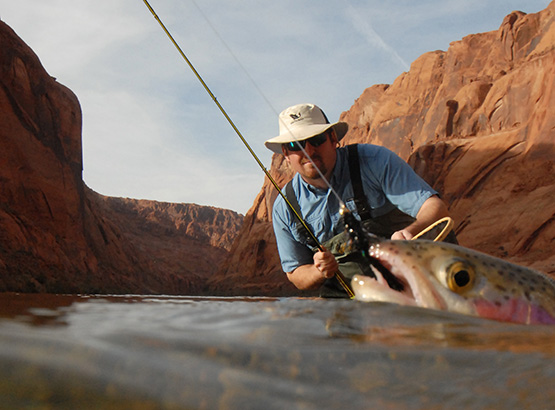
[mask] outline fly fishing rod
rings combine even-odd
[[[170,40],[181,55],[218,108],[251,154],[277,191],[284,200],[295,216],[308,232],[311,237],[317,245],[317,247],[320,251],[324,251],[325,249],[316,237],[306,222],[302,217],[295,209],[270,173],[263,164],[246,140],[231,118],[227,113],[193,65],[156,13],[148,1],[149,0],[143,0],[146,6],[157,21]],[[351,288],[347,283],[345,278],[339,270],[335,274],[335,278],[351,298],[354,298],[354,293]]]

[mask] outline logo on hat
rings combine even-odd
[[[297,113],[294,113],[290,114],[290,116],[293,120],[293,122],[297,121],[301,119],[302,119],[302,115],[300,111],[297,115]]]

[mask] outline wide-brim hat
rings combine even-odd
[[[334,129],[336,133],[338,141],[342,139],[348,130],[348,124],[344,122],[338,122],[331,124],[322,110],[317,106],[313,104],[299,104],[294,106],[289,107],[280,113],[279,118],[279,128],[280,134],[276,137],[269,139],[264,143],[266,147],[275,153],[282,154],[282,144],[290,142],[305,140],[322,133],[330,128]]]

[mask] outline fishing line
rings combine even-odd
[[[267,177],[299,221],[306,229],[320,251],[324,251],[323,247],[306,222],[302,217],[294,208],[275,180],[257,156],[230,117],[200,75],[156,13],[148,1],[149,0],[143,0],[146,6],[188,65],[211,98],[251,154]],[[354,298],[354,293],[347,283],[345,278],[339,270],[335,273],[335,277],[350,297]],[[250,76],[247,74],[250,79],[256,85]],[[243,65],[239,64],[245,72]],[[266,97],[263,98],[269,103]],[[269,104],[272,109],[274,108]],[[317,169],[318,167],[314,164]]]
[[[246,68],[237,57],[231,48],[215,27],[211,22],[203,11],[198,5],[195,0],[190,0],[194,5],[217,37],[228,51],[238,65],[254,87],[258,93],[278,118],[281,125],[292,135],[295,140],[295,142],[304,155],[315,168],[321,178],[337,199],[341,209],[346,208],[344,203],[339,195],[327,179],[303,146],[299,142],[295,135],[295,133],[290,130],[287,124],[280,119],[278,112]]]

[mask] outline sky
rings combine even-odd
[[[212,206],[247,214],[266,177],[262,170],[147,8],[143,0],[0,0],[0,19],[9,25],[36,53],[48,73],[74,92],[79,100],[83,116],[83,179],[90,188],[103,195]],[[319,105],[333,123],[349,108],[365,89],[375,84],[390,84],[422,54],[434,50],[447,50],[450,43],[471,34],[497,30],[506,15],[515,10],[534,13],[545,8],[551,0],[235,0],[149,0],[150,4],[265,167],[270,169],[272,153],[263,146],[264,140],[278,135],[278,113],[290,105],[309,102]]]

